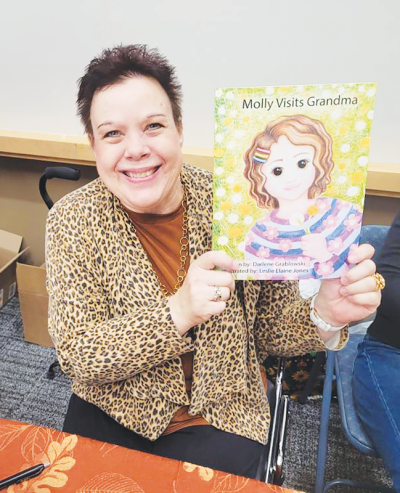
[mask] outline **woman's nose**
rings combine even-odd
[[[150,150],[143,135],[135,135],[127,135],[125,140],[126,144],[125,149],[125,157],[129,159],[139,160],[142,159],[150,154]]]

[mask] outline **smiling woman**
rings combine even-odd
[[[73,393],[64,424],[64,431],[249,477],[255,477],[264,445],[267,440],[270,415],[261,364],[268,354],[294,355],[324,349],[335,332],[321,332],[310,318],[310,300],[301,300],[296,283],[235,283],[231,272],[237,268],[236,262],[224,253],[211,251],[212,174],[182,163],[181,91],[172,66],[158,52],[140,44],[107,49],[89,64],[79,84],[78,105],[80,115],[95,154],[99,178],[60,200],[50,211],[47,224],[46,261],[49,298],[49,328],[61,367],[73,380]],[[359,296],[354,302],[340,293],[341,281],[325,287],[325,295],[315,300],[315,305],[332,325],[341,325],[366,315],[375,309],[380,297],[371,282],[374,265],[366,259],[373,253],[366,248],[353,252],[353,263],[359,264],[346,275],[347,290]],[[340,347],[346,342],[347,328],[335,336],[334,346]]]
[[[183,191],[180,181],[180,175],[182,167],[182,157],[181,148],[183,140],[181,124],[176,125],[173,116],[172,107],[167,95],[157,80],[143,76],[134,76],[123,80],[96,93],[92,100],[91,117],[93,131],[91,142],[96,158],[97,168],[102,181],[111,192],[119,198],[123,206],[132,211],[142,213],[165,214],[172,212],[179,207],[183,197]]]

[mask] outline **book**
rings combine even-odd
[[[215,107],[213,234],[213,250],[224,251],[239,262],[239,269],[234,273],[235,279],[252,280],[284,280],[338,278],[349,269],[347,257],[354,245],[358,245],[365,194],[370,139],[376,90],[376,83],[345,83],[296,86],[239,88],[220,88],[216,90]]]

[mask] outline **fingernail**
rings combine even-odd
[[[349,283],[349,281],[347,277],[342,277],[341,282],[343,285],[348,285]]]
[[[340,287],[340,293],[341,295],[346,296],[348,294],[348,290],[346,288],[342,287],[341,289]]]

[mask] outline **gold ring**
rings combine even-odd
[[[371,276],[375,279],[376,283],[376,286],[374,290],[376,292],[385,288],[385,280],[384,278],[381,274],[377,273],[376,273]]]
[[[215,292],[214,296],[212,300],[214,302],[219,302],[221,300],[222,296],[222,294],[220,286],[215,286]]]

